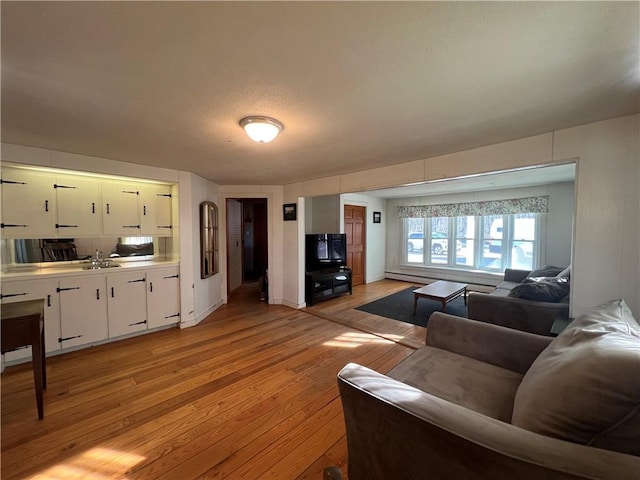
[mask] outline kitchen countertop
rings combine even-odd
[[[24,266],[14,267],[0,273],[0,279],[4,281],[44,279],[50,277],[57,277],[113,274],[141,270],[147,270],[157,268],[175,266],[179,266],[179,260],[168,260],[118,261],[116,260],[111,262],[120,265],[119,267],[96,269],[84,269],[89,266],[89,262],[74,262],[63,265],[54,265],[42,267],[40,263],[38,266]]]

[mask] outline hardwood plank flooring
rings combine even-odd
[[[405,282],[386,280],[356,287],[352,296],[346,295],[300,310],[259,302],[254,286],[244,287],[229,301],[197,326],[183,330],[177,328],[47,358],[48,389],[45,393],[45,419],[37,421],[31,364],[8,367],[2,375],[1,410],[1,478],[6,479],[179,479],[214,478],[247,479],[321,479],[325,467],[337,465],[346,477],[347,451],[341,404],[335,374],[348,362],[357,362],[384,373],[424,343],[425,329],[357,311],[353,307],[407,287]]]

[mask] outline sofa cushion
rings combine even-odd
[[[426,392],[501,421],[510,422],[515,394],[523,376],[516,372],[438,348],[426,346],[417,350],[389,372],[387,376]]]
[[[512,297],[545,302],[557,302],[564,298],[569,294],[570,284],[567,278],[561,277],[528,277],[521,283],[511,289],[508,295]]]
[[[516,393],[512,421],[514,425],[545,435],[575,442],[636,455],[640,455],[640,327],[633,317],[631,311],[623,300],[615,300],[603,304],[575,320],[539,355],[525,375]]]

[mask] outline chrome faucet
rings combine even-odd
[[[110,267],[111,262],[110,259],[105,259],[102,251],[98,249],[96,249],[95,256],[95,258],[91,258],[91,268],[94,269],[105,268]]]

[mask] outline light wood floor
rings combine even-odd
[[[1,416],[1,479],[172,479],[219,478],[242,479],[321,479],[324,467],[338,465],[346,476],[346,439],[335,374],[348,362],[357,362],[384,373],[424,343],[425,329],[355,311],[353,307],[406,287],[406,283],[387,280],[355,288],[353,296],[343,296],[300,311],[259,301],[255,288],[246,288],[197,326],[182,331],[177,328],[48,358],[48,388],[45,394],[45,419],[37,421],[31,364],[8,367],[2,375]]]

